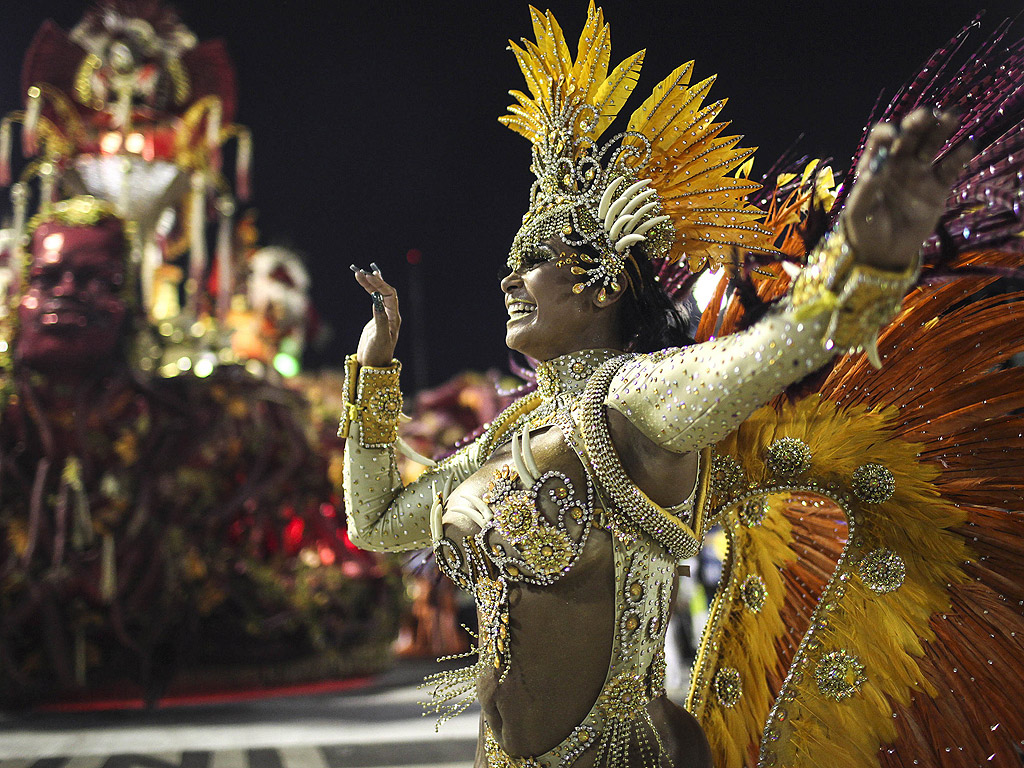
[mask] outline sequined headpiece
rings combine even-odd
[[[113,204],[88,195],[81,195],[52,204],[31,218],[26,228],[26,237],[29,238],[42,223],[55,222],[74,227],[91,227],[106,219],[118,219],[124,229],[128,229],[128,223],[118,213]],[[126,249],[126,259],[131,246]]]
[[[572,270],[581,279],[573,288],[577,293],[594,284],[616,290],[629,258],[660,257],[676,263],[685,257],[690,271],[723,264],[733,249],[772,252],[769,231],[756,223],[763,213],[745,198],[761,186],[735,173],[753,154],[754,148],[736,149],[741,136],[718,137],[728,124],[712,122],[726,102],[722,100],[701,107],[714,76],[689,87],[694,62],[683,64],[657,85],[650,97],[632,114],[626,130],[599,147],[598,141],[632,93],[643,62],[644,50],[632,55],[607,74],[610,60],[610,35],[601,10],[591,2],[575,62],[553,13],[530,8],[537,43],[510,44],[531,93],[509,92],[518,101],[498,120],[533,144],[532,170],[537,178],[531,190],[530,208],[510,250],[509,265],[514,270],[539,243],[557,234],[568,247],[590,246],[597,254],[597,261],[574,262]]]

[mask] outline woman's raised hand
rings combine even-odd
[[[954,113],[917,109],[902,120],[898,128],[890,123],[877,124],[871,131],[857,170],[857,178],[843,214],[845,233],[860,262],[887,270],[905,270],[913,260],[922,243],[933,231],[943,210],[952,185],[968,160],[974,155],[974,147],[969,141],[959,145],[940,160],[936,157],[960,124]]]
[[[379,267],[371,262],[371,272],[351,265],[356,281],[371,296],[373,316],[363,329],[357,349],[357,359],[360,365],[383,367],[391,364],[397,342],[401,320],[396,290],[382,279]]]

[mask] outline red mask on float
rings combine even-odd
[[[127,249],[122,224],[117,219],[107,218],[90,227],[71,226],[57,222],[43,222],[33,233],[27,281],[18,309],[19,328],[15,350],[16,360],[34,369],[49,372],[84,372],[107,365],[117,352],[125,327],[128,310],[125,292]]]

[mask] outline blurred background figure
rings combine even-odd
[[[379,670],[390,664],[404,591],[395,563],[356,550],[347,539],[337,471],[342,442],[334,435],[340,412],[330,376],[295,378],[312,321],[308,274],[299,255],[282,248],[260,248],[254,212],[234,220],[236,202],[248,196],[251,142],[248,130],[235,124],[235,72],[222,41],[199,41],[166,5],[147,2],[99,4],[69,33],[46,21],[31,44],[23,68],[24,107],[0,123],[0,183],[11,185],[12,225],[1,236],[0,285],[13,308],[0,317],[0,688],[5,704],[129,695],[153,702],[172,691],[318,680]],[[15,136],[27,160],[13,177]],[[234,185],[222,170],[233,163]]]

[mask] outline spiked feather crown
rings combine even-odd
[[[741,136],[720,137],[728,123],[713,122],[725,103],[723,99],[702,107],[714,76],[689,86],[694,62],[683,64],[662,81],[631,116],[626,130],[601,145],[597,144],[635,88],[645,51],[632,55],[609,72],[610,33],[602,12],[591,2],[574,61],[553,13],[530,8],[536,41],[509,42],[530,92],[510,91],[516,102],[499,121],[531,141],[533,182],[529,208],[510,251],[509,264],[514,270],[540,242],[557,235],[568,247],[591,247],[598,259],[574,264],[573,271],[581,280],[573,286],[577,293],[592,285],[617,289],[628,260],[639,255],[685,261],[692,272],[727,262],[734,251],[773,252],[769,231],[757,223],[764,213],[746,199],[759,186],[736,173],[753,154],[754,148],[737,148]]]

